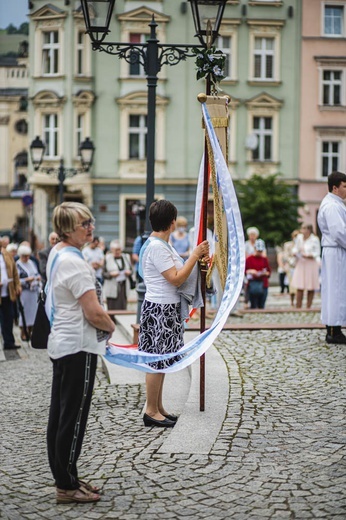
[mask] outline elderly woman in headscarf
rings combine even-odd
[[[18,249],[18,254],[19,258],[16,263],[17,268],[22,289],[20,300],[23,307],[25,322],[29,336],[31,335],[32,327],[34,323],[38,302],[38,294],[41,288],[41,277],[35,264],[30,258],[32,251],[30,247],[26,245],[20,245]],[[19,319],[19,326],[21,330],[21,339],[26,341],[27,337],[25,335],[23,317],[20,312]]]
[[[132,268],[130,256],[126,253],[124,253],[120,244],[116,239],[110,242],[110,252],[106,254],[105,267],[103,275],[105,280],[104,285],[104,293],[107,303],[108,310],[126,310],[127,306],[127,296],[131,287],[132,272]]]

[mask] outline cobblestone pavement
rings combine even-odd
[[[171,431],[144,428],[140,416],[145,397],[143,385],[110,385],[99,368],[87,434],[79,464],[81,476],[103,486],[104,494],[100,502],[92,505],[56,505],[45,445],[45,431],[49,400],[51,369],[46,353],[22,348],[21,357],[0,363],[1,399],[0,417],[1,431],[0,458],[0,519],[101,519],[146,520],[159,518],[172,519],[216,519],[254,520],[261,519],[346,519],[346,443],[345,390],[346,347],[324,344],[324,331],[289,331],[223,332],[216,344],[228,367],[230,382],[229,405],[221,430],[209,454],[161,454],[158,450]]]

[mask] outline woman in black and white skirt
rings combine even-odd
[[[160,200],[150,205],[149,217],[153,231],[145,244],[141,253],[141,267],[146,287],[145,299],[142,305],[139,336],[138,349],[149,353],[164,354],[178,351],[183,345],[183,323],[181,319],[180,300],[177,290],[188,278],[199,258],[209,261],[209,246],[208,241],[204,241],[195,248],[184,264],[180,256],[168,242],[171,233],[175,230],[177,214],[177,208],[167,200]],[[146,412],[143,417],[145,426],[174,427],[177,417],[167,412],[162,403],[162,393],[165,373],[147,373],[146,378],[146,389],[147,395]],[[166,361],[161,361],[150,364],[158,369],[162,369],[174,363],[174,358]]]

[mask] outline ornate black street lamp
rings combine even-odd
[[[218,34],[227,0],[190,0],[196,33],[201,45],[181,44],[161,44],[157,38],[156,30],[157,24],[153,16],[149,25],[150,29],[150,36],[146,43],[132,43],[110,42],[104,41],[108,33],[114,7],[115,0],[81,0],[86,29],[92,41],[93,50],[102,51],[126,60],[130,64],[139,64],[143,66],[146,74],[148,91],[147,137],[147,164],[145,236],[150,236],[149,207],[154,200],[155,178],[155,140],[156,118],[156,89],[159,71],[163,65],[175,65],[189,57],[196,57],[196,50],[210,49]],[[200,410],[204,411],[204,357],[202,355],[200,369]],[[144,283],[137,286],[138,298],[137,323],[139,320],[140,310],[145,291]],[[203,306],[201,314],[201,333],[205,328],[205,309]],[[202,292],[205,302],[205,273],[202,279]],[[207,79],[207,94],[210,94],[210,78],[208,74]],[[206,213],[203,219],[206,234]],[[206,181],[203,195],[207,197]]]
[[[104,41],[108,33],[114,7],[115,0],[81,0],[82,7],[87,33],[91,37],[93,50],[102,51],[126,60],[130,64],[139,64],[143,66],[146,74],[148,91],[147,137],[147,171],[146,194],[146,211],[145,232],[150,234],[149,211],[150,204],[154,201],[155,169],[155,141],[156,119],[156,89],[159,71],[163,65],[175,65],[189,57],[195,57],[194,49],[199,49],[213,43],[218,34],[225,5],[227,0],[190,0],[197,35],[202,45],[184,44],[161,44],[157,38],[156,30],[157,24],[153,16],[149,24],[150,30],[150,38],[144,43],[133,43],[111,42]]]
[[[57,176],[59,183],[59,203],[61,204],[64,200],[64,182],[66,177],[70,177],[82,172],[88,172],[92,164],[95,148],[92,142],[88,136],[80,145],[79,150],[81,158],[82,167],[81,169],[69,168],[64,168],[64,159],[60,158],[60,164],[58,168],[48,167],[40,168],[43,160],[44,152],[46,147],[42,140],[37,136],[32,142],[30,146],[30,152],[31,158],[35,171],[41,170],[43,172]]]

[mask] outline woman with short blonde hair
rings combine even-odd
[[[92,241],[95,221],[89,209],[82,204],[74,202],[65,202],[55,208],[53,215],[54,228],[62,240],[50,251],[47,264],[47,294],[46,311],[51,323],[51,332],[48,339],[48,353],[53,365],[53,377],[47,437],[49,463],[56,484],[56,499],[58,503],[81,503],[94,502],[100,500],[99,489],[81,480],[78,475],[77,462],[81,449],[89,411],[96,371],[98,354],[104,354],[106,341],[111,335],[115,327],[113,322],[101,305],[101,287],[96,279],[94,269],[84,260],[81,250],[85,244]]]

